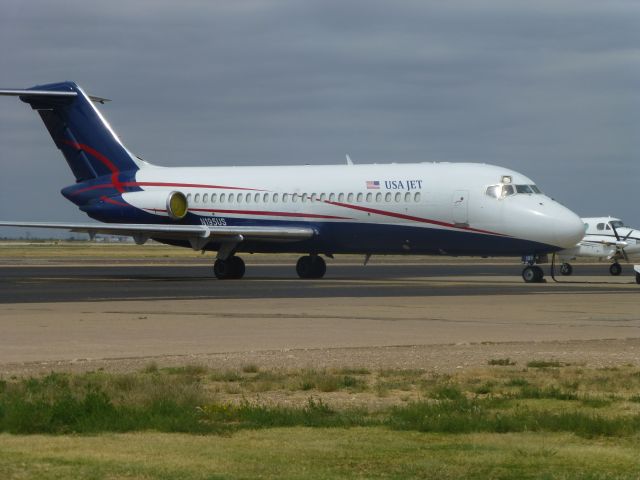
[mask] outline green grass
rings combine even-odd
[[[553,360],[535,360],[529,362],[526,364],[528,368],[558,368],[564,366],[561,362]]]
[[[579,479],[637,479],[640,463],[637,453],[637,439],[595,442],[570,435],[553,433],[481,434],[463,434],[449,435],[392,430],[381,427],[355,428],[323,428],[291,427],[239,432],[230,436],[207,436],[145,432],[141,433],[88,436],[26,436],[0,435],[0,471],[6,479],[36,478],[41,479],[129,478],[198,480],[263,478],[332,479],[373,478],[470,479],[546,478]]]
[[[145,368],[141,373],[115,374],[100,372],[77,374],[52,373],[42,377],[4,379],[0,381],[0,431],[21,434],[47,433],[52,434],[144,431],[225,434],[239,430],[304,426],[325,427],[364,427],[379,426],[393,429],[445,433],[566,432],[587,437],[626,437],[640,434],[640,409],[635,401],[640,390],[640,382],[633,367],[609,371],[607,382],[602,381],[603,371],[580,371],[581,381],[547,374],[542,369],[523,372],[479,372],[474,376],[434,375],[426,379],[424,372],[383,372],[347,375],[341,370],[260,370],[247,372],[231,370],[213,371],[199,364],[170,368]],[[389,399],[386,404],[373,406],[365,400],[353,402],[360,396],[374,393]],[[607,389],[610,384],[624,384],[632,390],[628,393],[613,395]],[[296,396],[299,400],[284,403],[269,400],[269,394]],[[323,396],[337,394],[349,399],[337,404]],[[592,390],[583,391],[584,385],[592,385]],[[246,397],[254,394],[258,395],[254,400]]]

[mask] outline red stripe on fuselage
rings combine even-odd
[[[325,203],[346,208],[362,211],[379,215],[388,216],[407,220],[452,228],[463,230],[500,236],[505,236],[504,234],[468,227],[458,226],[454,224],[420,217],[393,212],[348,204],[337,202],[325,201]]]

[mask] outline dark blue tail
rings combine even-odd
[[[81,182],[106,175],[117,175],[122,172],[139,170],[139,165],[135,158],[124,146],[89,98],[75,82],[62,82],[33,87],[28,91],[34,91],[33,97],[26,93],[20,96],[21,100],[31,105],[33,109],[37,110],[55,143],[62,152],[77,181]],[[76,95],[58,96],[40,95],[36,92],[76,92]]]

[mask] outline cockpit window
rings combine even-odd
[[[485,192],[487,196],[498,199],[517,194],[542,194],[541,190],[535,185],[524,185],[502,184],[492,185],[487,188]]]
[[[508,196],[513,195],[515,194],[515,190],[513,185],[504,185],[503,188],[502,196],[504,197]]]
[[[534,193],[530,186],[526,185],[516,185],[516,189],[517,193],[530,194]]]
[[[615,228],[619,228],[624,227],[623,221],[615,220],[610,222],[611,226],[612,226]]]
[[[502,191],[502,186],[500,185],[492,185],[488,187],[486,191],[486,195],[487,195],[494,198],[500,198]]]

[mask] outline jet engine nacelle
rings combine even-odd
[[[185,217],[188,211],[188,202],[186,197],[182,192],[174,191],[151,190],[147,191],[127,192],[122,194],[123,200],[135,207],[156,215],[167,216],[174,220],[179,220]]]

